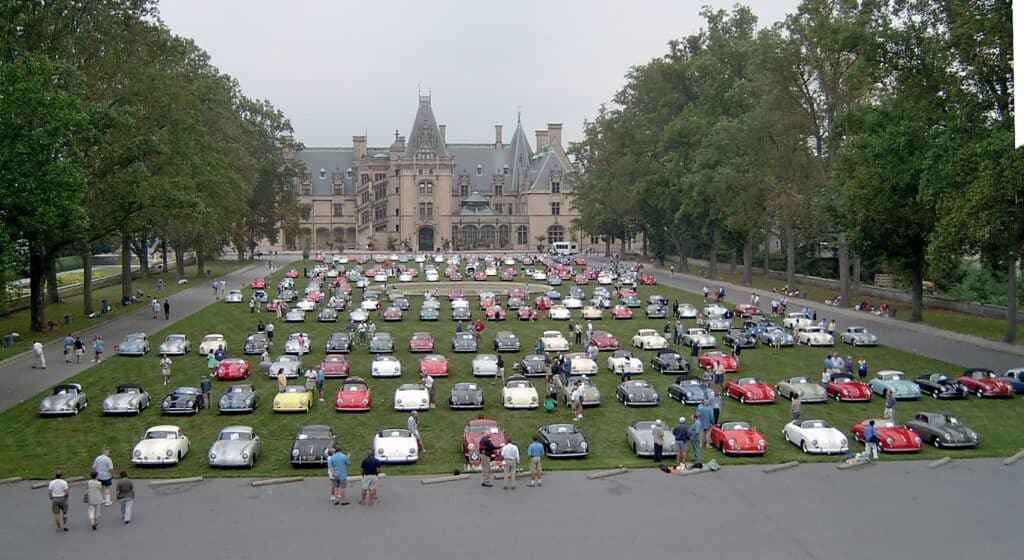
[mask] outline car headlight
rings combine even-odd
[[[978,439],[978,435],[976,432],[972,431],[969,433],[969,437],[973,440],[977,440]]]
[[[887,437],[886,440],[887,445],[891,446],[894,445],[894,442],[893,438],[889,437]]]
[[[920,437],[916,437],[915,436],[914,441],[916,445],[920,445],[922,444],[922,440]]]
[[[193,406],[194,404],[194,400],[189,400],[186,402],[186,406],[189,407]]]
[[[846,438],[842,438],[840,441],[840,446],[845,447],[846,447],[848,443]]]
[[[162,409],[165,409],[169,407],[170,405],[169,401],[165,400],[166,401],[162,401],[161,406]]]
[[[377,454],[380,456],[384,456],[385,453],[383,448],[378,448],[377,450]]]
[[[746,394],[747,398],[753,398],[753,393],[748,391]]]
[[[588,447],[588,445],[586,441],[584,441],[580,443],[580,447],[582,450],[586,450]]]
[[[127,405],[130,407],[135,407],[138,405],[139,401],[136,399],[133,399],[129,400]]]
[[[291,452],[292,456],[295,457],[299,456],[300,453],[298,449],[294,449],[294,447]]]
[[[758,442],[758,448],[763,449],[764,449],[766,445],[766,441],[764,439],[760,439]]]
[[[556,442],[550,442],[549,444],[549,448],[552,452],[553,451],[557,450],[558,446]]]
[[[415,447],[409,449],[409,455],[412,455],[416,454],[417,450]]]
[[[142,454],[141,450],[136,449],[135,451],[134,449],[134,457],[139,458],[141,458]]]
[[[812,447],[818,447],[818,440],[814,439],[812,439],[811,444]]]
[[[168,458],[172,456],[173,455],[173,451],[171,449],[167,449],[165,454]]]
[[[943,436],[945,440],[952,440],[952,438],[951,434],[947,433],[946,432]]]
[[[306,401],[304,399],[300,399],[298,405],[299,406],[301,407],[306,405]]]
[[[215,460],[217,456],[215,453],[211,452],[209,455],[209,460],[211,461]]]
[[[733,449],[736,449],[737,447],[737,443],[735,439],[729,439],[728,442],[728,446]]]

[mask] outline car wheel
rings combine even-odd
[[[933,399],[939,399],[939,392],[937,391],[932,391],[931,395]]]
[[[791,440],[788,431],[784,430],[784,438],[786,442],[791,442]]]
[[[745,396],[740,394],[739,401],[741,404],[745,404]]]
[[[937,435],[933,440],[933,445],[934,445],[936,449],[941,449],[942,447],[941,439]]]
[[[806,442],[802,440],[800,443],[800,447],[801,449],[805,454],[808,453],[808,448],[807,450]]]
[[[979,388],[976,392],[976,396],[979,398],[983,398],[983,389]]]
[[[840,394],[838,393],[837,392],[834,396],[836,402],[841,402]]]

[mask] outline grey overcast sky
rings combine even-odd
[[[291,119],[298,140],[309,146],[350,146],[352,135],[367,134],[370,146],[390,145],[396,130],[407,136],[416,111],[418,86],[430,94],[438,123],[447,124],[448,142],[493,142],[495,124],[503,124],[506,141],[513,130],[519,108],[528,137],[551,122],[564,123],[563,142],[579,139],[583,123],[624,84],[626,70],[665,53],[668,40],[692,34],[702,26],[701,6],[730,10],[736,0],[641,0],[630,2],[607,0],[514,0],[500,3],[483,0],[387,1],[297,0],[161,0],[160,16],[175,34],[190,37],[211,55],[214,66],[238,79],[246,96],[268,99]],[[762,26],[769,26],[795,10],[798,0],[747,0]]]

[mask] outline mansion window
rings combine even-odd
[[[319,171],[319,176],[321,180],[327,179],[326,178],[326,170],[323,168],[322,167]]]
[[[482,165],[477,165],[476,170],[476,175],[478,176],[482,176],[483,170],[483,169]]]
[[[387,195],[386,191],[386,187],[375,187],[375,200],[380,201],[384,200]]]
[[[551,183],[551,192],[555,194],[557,194],[561,192],[560,183],[560,181],[554,181],[554,179]]]
[[[560,215],[560,202],[552,202],[551,205],[551,214],[554,215]]]
[[[361,213],[360,218],[360,223],[363,224],[367,224],[370,220],[370,214],[369,210],[365,210]]]
[[[419,215],[421,220],[432,219],[434,211],[434,204],[431,202],[420,202],[419,205]]]
[[[340,184],[335,184],[333,190],[333,194],[336,196],[340,196],[344,194],[344,185]]]
[[[501,203],[495,203],[494,206],[495,211],[499,214],[503,213],[503,204]]]
[[[420,182],[419,185],[419,195],[426,195],[433,194],[434,190],[434,186],[432,182]]]
[[[510,203],[508,206],[508,215],[511,216],[513,215],[514,205]]]
[[[504,175],[508,175],[509,173],[509,167],[508,165],[504,165],[503,168],[503,173]]]
[[[552,244],[564,241],[564,228],[558,224],[554,224],[548,228],[547,233],[547,242]]]
[[[370,175],[367,173],[362,173],[361,175],[360,182],[364,184],[370,182]]]
[[[301,195],[303,195],[307,196],[311,195],[311,186],[307,184],[303,184],[301,188]]]
[[[375,220],[381,220],[387,217],[387,205],[382,205],[375,208],[374,210]]]
[[[520,225],[516,227],[516,244],[521,245],[525,245],[529,243],[528,234],[528,230],[526,226]]]
[[[332,207],[332,212],[333,216],[338,217],[343,216],[343,203],[334,203]]]
[[[396,233],[400,232],[400,224],[396,224],[395,227],[395,231]]]
[[[590,243],[592,244],[596,244],[600,242],[600,239],[598,235],[591,235],[590,238]]]
[[[375,173],[374,177],[374,181],[379,181],[384,180],[388,177],[386,173]]]
[[[503,194],[503,186],[501,185],[495,185],[493,188],[494,193],[493,191],[494,196],[502,196]]]
[[[369,190],[362,192],[361,199],[361,204],[365,204],[370,202],[370,194]]]

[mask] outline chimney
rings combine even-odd
[[[354,155],[354,160],[358,161],[364,159],[367,154],[367,143],[366,136],[353,136],[352,140]]]
[[[542,146],[548,144],[548,130],[535,130],[536,138],[536,148],[538,149]]]
[[[446,125],[444,124],[440,124],[439,126],[438,124],[440,139],[442,144],[446,144]]]
[[[495,128],[495,148],[499,150],[503,149],[502,129],[502,125],[496,123]]]
[[[550,143],[554,144],[561,145],[562,125],[561,123],[547,123],[548,131],[548,136]]]

